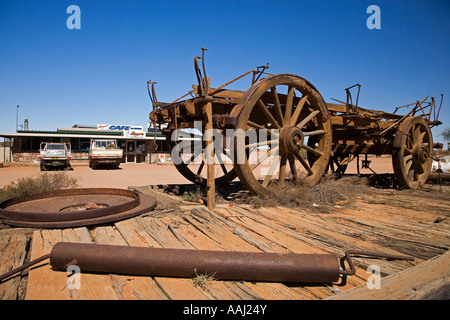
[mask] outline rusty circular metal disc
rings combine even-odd
[[[47,192],[9,199],[0,203],[0,218],[4,224],[23,227],[48,228],[59,228],[76,227],[108,223],[130,218],[143,213],[153,210],[156,206],[157,202],[155,198],[147,195],[124,189],[104,188],[84,188],[80,189],[72,189]],[[76,210],[85,206],[85,210]],[[72,210],[67,210],[67,208],[75,208]]]

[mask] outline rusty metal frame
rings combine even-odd
[[[107,223],[124,219],[129,218],[154,209],[157,203],[155,198],[150,196],[135,192],[130,190],[110,188],[83,188],[79,189],[72,189],[53,191],[13,198],[0,203],[0,218],[4,224],[23,227],[54,228],[62,228]],[[83,195],[106,195],[110,197],[120,196],[130,198],[129,201],[116,205],[88,210],[80,210],[62,213],[60,212],[45,212],[45,200],[61,198],[61,205],[66,205],[64,201],[64,197],[73,196],[81,196]],[[12,206],[36,200],[40,200],[34,211],[27,211],[11,210]]]

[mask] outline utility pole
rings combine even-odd
[[[15,127],[17,133],[18,129],[17,131],[18,125],[18,117],[19,105],[17,105],[16,116],[16,129]]]

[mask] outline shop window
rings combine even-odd
[[[90,144],[90,139],[88,138],[71,138],[70,141],[72,152],[88,152]]]
[[[80,149],[79,150],[83,152],[85,152],[89,151],[90,145],[90,139],[88,138],[80,138],[80,143],[79,145]]]
[[[21,147],[22,151],[31,151],[31,137],[22,137],[22,145]]]

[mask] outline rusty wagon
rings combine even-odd
[[[430,128],[442,123],[437,120],[442,103],[437,109],[434,98],[422,100],[396,109],[391,113],[358,107],[360,84],[346,88],[347,102],[326,103],[319,92],[308,80],[293,74],[271,74],[267,72],[268,65],[258,67],[218,87],[210,87],[210,78],[206,76],[204,53],[207,49],[203,48],[202,57],[194,57],[194,65],[197,82],[187,94],[170,103],[159,102],[156,97],[154,81],[148,81],[147,87],[153,106],[150,117],[156,131],[157,126],[166,134],[171,146],[172,156],[179,156],[181,160],[175,165],[179,172],[190,181],[201,184],[207,184],[205,149],[212,138],[205,139],[203,133],[212,128],[221,134],[220,139],[214,136],[215,140],[224,139],[219,148],[214,148],[214,185],[230,182],[237,177],[248,190],[257,195],[270,196],[271,187],[283,187],[298,179],[312,185],[317,184],[327,170],[343,174],[349,162],[360,156],[366,156],[361,165],[368,167],[367,155],[392,155],[392,162],[397,183],[408,188],[419,188],[428,178],[432,162],[433,140]],[[252,76],[250,87],[245,91],[226,89],[229,85],[247,76]],[[191,140],[184,140],[173,133],[185,128],[197,128],[197,134],[190,130]],[[245,135],[244,139],[238,141],[233,135],[236,131],[257,133]],[[402,116],[396,112],[401,110],[410,110]],[[201,147],[189,149],[196,141]],[[358,92],[354,103],[351,91]],[[235,155],[240,153],[241,161]],[[248,138],[255,136],[257,140]],[[201,58],[202,66],[198,63]]]

